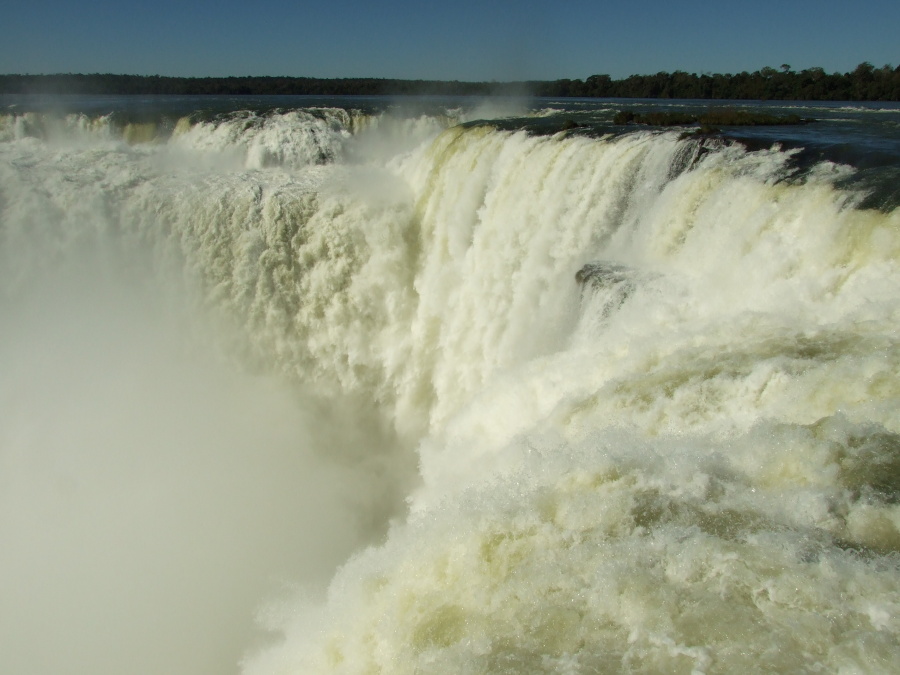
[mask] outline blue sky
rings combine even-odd
[[[827,72],[852,70],[861,61],[900,66],[900,3],[896,0],[768,0],[707,2],[662,0],[549,2],[493,0],[442,2],[391,0],[379,3],[356,0],[329,1],[245,0],[118,0],[25,0],[4,7],[0,29],[0,73],[94,72],[182,76],[273,75],[325,77],[390,77],[419,79],[498,80],[580,78],[606,72],[615,78],[666,71],[735,73],[788,63],[796,70],[821,65]]]

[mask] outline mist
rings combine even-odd
[[[390,518],[400,512],[411,462],[374,413],[357,402],[320,400],[301,385],[245,369],[223,356],[221,328],[188,305],[172,306],[173,298],[188,297],[134,272],[140,265],[113,271],[95,254],[81,252],[81,260],[44,275],[24,291],[0,299],[0,632],[0,672],[111,675],[236,673],[243,653],[264,637],[254,623],[254,612],[266,601],[297,587],[314,596],[322,592],[337,566],[359,547],[380,539]]]

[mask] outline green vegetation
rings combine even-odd
[[[94,94],[257,95],[496,95],[529,93],[537,96],[566,97],[780,100],[900,101],[900,66],[893,68],[889,65],[878,68],[865,61],[848,73],[826,73],[821,67],[794,72],[788,64],[782,64],[779,71],[768,66],[752,73],[724,74],[698,74],[679,71],[649,75],[635,75],[616,81],[608,75],[592,75],[586,79],[503,83],[383,79],[369,78],[327,79],[299,77],[256,77],[190,78],[104,74],[0,75],[0,93]]]
[[[565,80],[549,83],[534,90],[538,95],[625,98],[775,100],[900,101],[900,66],[893,68],[889,65],[878,68],[865,61],[849,73],[828,74],[821,68],[812,68],[797,72],[793,71],[788,64],[783,64],[780,71],[768,66],[752,73],[724,74],[697,74],[678,71],[671,73],[661,72],[654,75],[636,75],[620,80],[613,80],[607,75],[594,75],[584,80]]]
[[[92,94],[105,95],[285,95],[356,95],[367,96],[390,95],[488,95],[492,93],[512,93],[513,84],[477,83],[365,78],[327,79],[300,77],[256,77],[192,78],[106,74],[57,74],[53,75],[0,75],[0,93]]]

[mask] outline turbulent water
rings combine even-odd
[[[900,655],[900,107],[794,104],[791,111],[819,121],[800,127],[753,128],[706,134],[612,124],[617,108],[704,107],[696,103],[394,101],[373,99],[21,99],[0,101],[0,672],[44,674],[557,673],[891,673]]]

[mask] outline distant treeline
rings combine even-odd
[[[499,88],[509,88],[507,84],[364,78],[323,79],[319,78],[258,76],[238,77],[206,77],[202,78],[103,74],[55,74],[51,75],[0,75],[0,93],[23,93],[125,95],[381,95],[431,94],[448,95],[468,95],[489,94]]]
[[[788,64],[784,64],[777,70],[768,66],[752,73],[743,72],[736,74],[697,74],[678,71],[671,73],[661,72],[654,75],[634,75],[621,80],[614,80],[606,75],[595,75],[583,80],[561,80],[540,84],[534,91],[537,95],[560,96],[626,98],[725,99],[776,100],[891,101],[900,101],[900,65],[896,69],[888,65],[878,68],[864,61],[851,72],[829,74],[819,67],[794,72]]]
[[[827,73],[820,67],[794,72],[787,63],[778,69],[766,67],[752,73],[724,74],[698,74],[679,71],[649,75],[635,75],[615,81],[608,75],[594,75],[585,79],[502,83],[358,78],[330,79],[295,77],[257,77],[193,78],[104,74],[0,75],[0,93],[187,95],[466,95],[529,94],[552,97],[795,100],[900,101],[900,66],[893,68],[889,65],[878,68],[865,61],[849,73]]]

